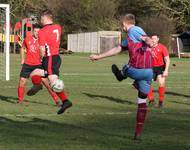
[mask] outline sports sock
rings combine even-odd
[[[19,103],[22,103],[23,101],[25,88],[21,86],[18,86],[18,99]]]
[[[47,89],[49,93],[55,102],[58,102],[58,97],[56,93],[52,91],[50,87],[47,88]]]
[[[32,81],[33,84],[36,85],[41,84],[42,80],[41,81],[41,76],[35,75],[31,77]]]
[[[145,119],[147,111],[146,100],[147,99],[138,98],[138,107],[136,119],[136,126],[135,135],[141,135],[144,124]]]
[[[154,100],[153,91],[152,86],[150,86],[150,90],[148,94],[148,98],[149,102],[153,102]]]
[[[160,87],[158,88],[159,98],[159,102],[163,102],[164,100],[165,91],[165,87]]]
[[[64,91],[63,91],[59,93],[56,93],[57,95],[62,101],[63,103],[66,99],[67,101],[67,96],[66,96]]]

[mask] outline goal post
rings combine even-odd
[[[7,81],[10,80],[10,8],[9,4],[0,4],[0,24],[1,28],[0,33],[0,37],[1,47],[0,52],[2,56],[2,60],[0,68],[1,69],[3,74],[5,74],[0,78]]]

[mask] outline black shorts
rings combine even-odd
[[[61,64],[61,59],[59,55],[54,55],[52,56],[48,56],[43,58],[42,62],[42,66],[45,71],[45,77],[47,77],[49,75],[57,74],[55,75],[59,76],[59,71]]]
[[[163,72],[165,69],[165,65],[162,66],[154,67],[153,68],[153,78],[155,82],[156,80],[158,75],[164,74],[163,73]]]
[[[29,78],[31,73],[32,73],[32,71],[38,68],[40,69],[44,69],[42,67],[42,65],[33,65],[23,64],[22,67],[20,74],[20,77],[27,78]]]

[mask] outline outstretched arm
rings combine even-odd
[[[117,54],[121,52],[122,49],[120,45],[118,46],[113,48],[108,51],[105,52],[101,54],[94,54],[90,55],[90,59],[93,60],[97,60],[112,56]]]

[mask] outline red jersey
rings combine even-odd
[[[152,53],[153,61],[153,67],[161,66],[165,64],[164,60],[164,56],[165,57],[169,55],[168,52],[167,48],[162,44],[160,42],[156,47],[152,48],[152,52],[150,53]]]
[[[38,39],[36,39],[32,36],[27,36],[24,40],[23,44],[23,48],[26,48],[26,54],[25,63],[29,65],[40,65],[41,63],[40,59],[39,46]]]
[[[58,24],[48,24],[50,25],[45,25],[39,32],[39,45],[41,46],[45,46],[46,52],[45,51],[45,55],[44,57],[48,56],[57,55],[59,54],[59,49],[61,36],[61,32],[62,30],[60,25]]]

